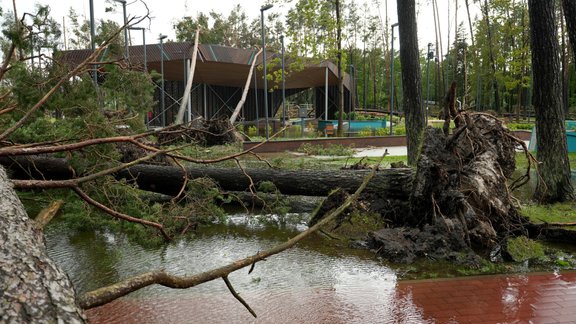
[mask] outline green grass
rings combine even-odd
[[[507,240],[507,248],[508,252],[512,258],[516,262],[522,262],[527,260],[544,258],[545,254],[544,248],[542,244],[530,239],[525,236],[520,236]]]
[[[345,146],[338,144],[330,144],[326,146],[321,145],[317,144],[304,143],[299,147],[297,151],[309,155],[337,156],[352,156],[354,152],[352,147]]]
[[[519,169],[526,169],[528,165],[527,159],[524,153],[523,152],[521,153],[517,153],[516,156],[516,168]],[[571,169],[576,169],[576,152],[574,153],[568,153],[568,156]],[[536,152],[533,152],[534,157],[537,158],[537,156]]]
[[[506,125],[509,130],[532,130],[533,126],[534,128],[534,123],[507,123]]]
[[[571,222],[576,222],[576,214],[573,212],[576,208],[576,202],[569,202],[565,203],[558,203],[550,205],[542,205],[532,204],[523,206],[521,210],[521,214],[529,218],[532,222],[537,223],[541,223],[545,222],[549,223],[558,222],[562,223]]]

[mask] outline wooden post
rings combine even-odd
[[[195,43],[193,51],[190,73],[186,86],[183,96],[182,101],[174,124],[182,124],[184,116],[185,110],[187,106],[193,81],[194,74],[195,70],[198,46],[199,40],[199,30],[197,28],[195,38]]]
[[[257,57],[262,53],[262,49],[260,49],[256,54],[252,62],[249,72],[241,99],[237,105],[231,117],[230,118],[230,123],[232,124],[235,122],[238,115],[245,102],[249,88]]]

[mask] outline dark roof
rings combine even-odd
[[[258,51],[257,49],[242,49],[216,45],[199,44],[198,53],[194,77],[194,82],[215,85],[237,87],[244,87],[249,72],[250,66],[254,59],[258,65],[262,63],[262,54],[255,58]],[[319,64],[308,64],[303,70],[289,74],[286,78],[286,88],[307,88],[324,86],[326,66],[329,69],[328,81],[331,86],[337,84],[337,71],[334,63],[326,61]],[[185,61],[192,58],[193,50],[193,42],[169,43],[162,43],[164,55],[164,75],[166,80],[185,80]],[[89,56],[91,50],[71,50],[58,52],[56,59],[62,63],[72,65],[77,65]],[[146,49],[146,57],[148,70],[161,71],[161,44],[147,44]],[[144,46],[129,46],[129,59],[132,66],[143,66],[144,60]],[[278,54],[267,51],[267,63]],[[255,70],[258,80],[262,79],[262,69]],[[345,87],[349,88],[349,76],[345,74]],[[111,58],[100,58],[104,61],[109,61]],[[257,84],[258,88],[262,88],[262,84]]]

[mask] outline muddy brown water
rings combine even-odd
[[[87,311],[88,319],[93,323],[429,323],[424,310],[410,295],[403,291],[401,279],[415,277],[423,273],[432,273],[439,277],[454,276],[459,271],[450,265],[438,263],[405,267],[396,267],[375,258],[373,252],[349,248],[346,244],[337,242],[326,244],[326,239],[314,235],[295,247],[256,265],[255,269],[250,276],[245,268],[228,276],[236,289],[258,314],[257,320],[229,293],[223,281],[217,280],[184,290],[177,290],[156,286],[147,287],[106,305]],[[104,232],[91,232],[73,233],[56,223],[46,229],[46,242],[50,255],[69,275],[78,293],[83,293],[150,270],[163,269],[178,275],[191,275],[226,264],[271,247],[290,238],[305,229],[306,214],[283,217],[261,217],[238,214],[230,217],[227,223],[202,228],[196,237],[179,240],[162,247],[146,248],[128,241],[122,236]]]
[[[259,318],[254,319],[228,291],[222,279],[184,290],[177,290],[156,286],[147,287],[107,305],[87,311],[91,323],[347,323],[396,322],[399,316],[405,319],[419,318],[420,312],[414,305],[397,298],[396,286],[398,279],[396,270],[380,261],[370,251],[351,249],[339,243],[327,245],[325,239],[312,237],[296,247],[257,264],[251,275],[246,268],[228,276],[235,288],[257,313]],[[278,219],[264,223],[252,217],[239,215],[231,217],[229,223],[206,228],[196,238],[177,241],[163,247],[146,249],[110,233],[68,233],[64,227],[52,226],[47,229],[46,238],[49,254],[69,275],[77,291],[82,293],[146,271],[162,268],[179,275],[189,275],[220,266],[271,247],[306,229],[303,220],[289,225]]]

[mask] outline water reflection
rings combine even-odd
[[[327,244],[322,238],[312,237],[296,247],[258,263],[250,276],[247,269],[232,273],[229,277],[235,288],[260,316],[255,320],[229,293],[223,281],[217,280],[187,290],[177,290],[156,286],[147,287],[112,303],[87,312],[92,323],[187,323],[191,322],[206,323],[300,323],[304,322],[325,323],[364,323],[377,321],[394,322],[399,315],[396,303],[396,273],[373,258],[373,254],[368,251],[348,249],[344,243]],[[269,223],[240,215],[231,217],[228,224],[216,225],[206,229],[194,239],[182,239],[158,249],[145,249],[108,233],[78,233],[70,235],[57,227],[49,228],[46,234],[50,254],[69,274],[78,292],[82,293],[146,271],[162,268],[174,274],[189,275],[224,265],[236,260],[269,248],[293,236],[306,227],[303,220],[271,219]]]
[[[311,237],[294,248],[258,263],[251,275],[246,268],[228,276],[236,289],[258,314],[258,319],[253,318],[231,295],[222,280],[216,280],[187,290],[177,290],[156,286],[148,287],[104,306],[90,310],[87,314],[92,323],[476,323],[537,322],[554,314],[560,320],[570,318],[572,313],[562,314],[576,307],[576,291],[576,273],[529,275],[490,276],[444,280],[399,281],[394,270],[374,259],[372,252],[348,249],[345,244],[328,244],[318,237]],[[82,293],[146,271],[163,268],[174,274],[189,275],[217,267],[266,249],[295,235],[303,226],[300,220],[294,222],[274,221],[285,225],[267,225],[242,216],[232,217],[230,223],[206,228],[195,239],[182,239],[158,249],[145,249],[109,233],[69,233],[56,225],[48,228],[46,234],[49,253],[70,276],[78,292]]]

